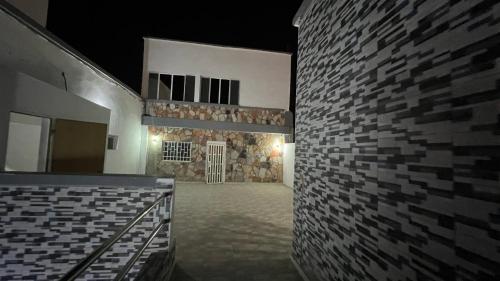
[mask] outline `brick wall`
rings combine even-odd
[[[298,73],[296,111],[296,159],[293,256],[314,280],[500,280],[500,2],[484,0],[358,1],[340,0],[316,0],[299,29]]]
[[[140,211],[151,203],[170,187],[161,188],[93,186],[13,186],[0,184],[0,280],[57,280],[130,220]],[[161,209],[157,207],[97,261],[77,280],[112,280],[114,276],[143,243],[160,220],[160,216],[165,216],[166,209],[162,205]],[[132,281],[151,252],[168,250],[168,236],[165,230],[150,246],[142,257],[134,266],[127,277]]]

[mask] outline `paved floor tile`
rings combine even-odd
[[[177,281],[284,281],[302,281],[290,260],[292,233],[292,190],[280,184],[235,184],[211,185],[188,183],[178,183],[176,193],[175,218],[174,231],[177,243],[176,259],[177,263],[172,280]]]

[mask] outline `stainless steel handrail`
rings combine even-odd
[[[174,183],[173,187],[171,191],[169,210],[169,215],[170,223],[169,230],[170,236],[169,234],[168,251],[172,254],[172,250],[175,243],[174,238],[174,229],[173,231],[174,225],[174,218],[175,200],[176,186],[174,181]],[[164,199],[167,200],[167,198]]]
[[[166,225],[170,222],[170,219],[165,219],[156,227],[148,238],[147,240],[136,253],[132,256],[127,263],[117,275],[114,280],[115,281],[120,281],[124,279],[129,271],[151,243],[157,235],[163,228]]]
[[[139,213],[122,228],[118,231],[90,254],[76,265],[58,281],[72,281],[77,278],[112,246],[125,234],[133,227],[139,222],[154,208],[159,204],[167,197],[173,194],[172,191],[170,191],[163,194],[158,198],[149,206],[145,209]]]

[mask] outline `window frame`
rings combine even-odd
[[[227,105],[240,106],[239,102],[240,96],[241,81],[237,79],[229,78],[225,78],[211,77],[200,75],[199,101],[201,102],[202,89],[201,84],[202,86],[202,79],[205,78],[209,80],[208,87],[208,102],[202,102],[205,103],[216,105]],[[227,80],[229,81],[228,102],[227,104],[221,104],[220,102],[221,98],[222,80]],[[216,103],[211,103],[210,101],[211,93],[212,79],[214,79],[219,80],[218,95],[218,102]],[[238,86],[238,103],[236,104],[231,104],[231,87],[233,83],[233,81],[237,81],[239,85]]]
[[[170,91],[169,96],[166,100],[171,101],[179,101],[177,100],[173,100],[173,91],[174,77],[176,76],[180,76],[184,77],[183,90],[183,100],[178,102],[192,102],[190,101],[186,101],[186,92],[187,76],[191,76],[195,78],[194,83],[194,88],[196,88],[196,77],[195,75],[185,74],[179,74],[160,72],[148,72],[148,91],[147,96],[149,99],[149,90],[150,76],[151,74],[155,74],[157,79],[156,92],[156,96],[155,100],[164,100],[166,99],[160,99],[160,91],[161,75],[169,75],[171,76],[170,83]]]

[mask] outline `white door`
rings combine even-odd
[[[47,157],[49,148],[50,119],[41,117],[12,112],[10,112],[9,126],[5,164],[4,170],[9,171],[38,172],[46,172]]]
[[[206,180],[207,184],[225,183],[226,144],[225,142],[207,141],[206,166]]]

